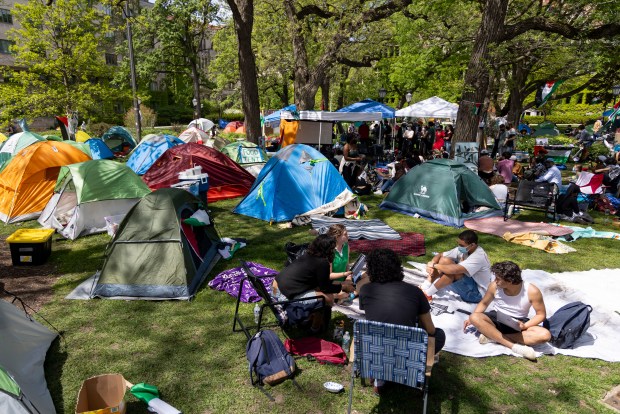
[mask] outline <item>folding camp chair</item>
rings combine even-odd
[[[420,328],[363,320],[359,320],[354,323],[353,334],[353,342],[354,346],[353,359],[354,366],[352,370],[349,397],[348,414],[351,410],[355,373],[358,372],[363,382],[365,378],[370,378],[394,382],[419,389],[423,392],[423,413],[426,413],[427,406],[429,382],[434,361],[435,349],[435,337],[429,337],[426,331]]]
[[[546,182],[537,182],[525,180],[520,180],[515,196],[508,194],[504,209],[504,220],[508,220],[510,217],[509,211],[513,211],[517,208],[528,210],[535,210],[553,214],[553,220],[556,221],[557,213],[556,207],[557,205],[558,189],[555,184]]]
[[[331,307],[327,306],[323,296],[317,296],[301,299],[295,299],[283,301],[277,301],[272,298],[271,294],[265,287],[260,279],[271,276],[257,276],[251,270],[247,262],[241,260],[241,265],[246,276],[241,282],[238,295],[233,323],[233,332],[238,332],[243,331],[249,339],[252,335],[249,329],[255,329],[257,333],[262,327],[269,326],[277,326],[282,327],[286,334],[286,329],[295,326],[289,322],[286,307],[292,304],[306,301],[316,299],[320,302],[311,313],[322,312],[325,319],[324,327],[326,328],[331,318]],[[239,307],[241,300],[244,283],[244,280],[248,280],[251,285],[264,302],[260,306],[257,326],[246,326],[241,320],[239,313]],[[273,324],[267,325],[263,325],[263,316],[265,308],[269,308],[275,316],[277,322]],[[236,325],[239,325],[239,330]]]

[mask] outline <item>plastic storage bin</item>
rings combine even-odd
[[[49,257],[51,253],[52,236],[56,230],[53,229],[21,229],[16,231],[11,235],[6,240],[10,247],[12,262],[14,266],[26,265],[40,265],[45,263]]]

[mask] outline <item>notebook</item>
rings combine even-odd
[[[521,331],[518,320],[506,314],[499,311],[497,311],[497,321],[500,323],[518,331]]]
[[[366,265],[366,257],[364,254],[360,254],[356,261],[354,263],[351,269],[352,275],[352,279],[354,284],[358,284],[357,283],[361,277],[364,269]]]

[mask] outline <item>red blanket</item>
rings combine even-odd
[[[405,256],[421,256],[425,255],[424,237],[421,233],[405,232],[399,232],[402,239],[400,240],[386,240],[382,239],[378,240],[349,240],[349,250],[362,253],[368,253],[373,250],[379,248],[387,248],[395,251],[398,255]]]
[[[546,232],[551,236],[557,237],[566,235],[572,233],[572,229],[565,227],[560,227],[545,223],[523,222],[511,219],[504,221],[503,217],[492,217],[483,219],[469,220],[464,222],[466,228],[473,230],[502,237],[504,233],[509,232],[515,234],[531,232]]]

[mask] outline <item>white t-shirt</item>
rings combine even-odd
[[[479,292],[483,297],[486,292],[490,283],[494,278],[490,268],[491,267],[491,263],[485,251],[478,245],[472,254],[469,255],[460,253],[458,247],[443,253],[443,256],[451,259],[465,268],[468,276],[472,277],[477,284]]]
[[[499,204],[500,203],[505,203],[506,201],[508,191],[508,187],[506,185],[502,184],[495,184],[489,187]]]

